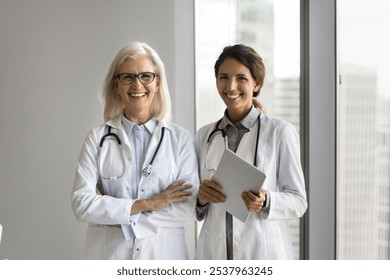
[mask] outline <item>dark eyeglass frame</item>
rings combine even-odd
[[[155,79],[158,74],[151,72],[142,72],[138,74],[128,73],[119,73],[115,76],[121,83],[125,85],[128,85],[133,84],[137,77],[140,82],[140,83],[144,85],[152,83]],[[144,74],[151,75],[152,77],[152,79],[150,81],[146,82],[142,81],[142,75],[146,75]],[[134,79],[130,82],[124,82],[124,78],[129,76],[133,78]]]

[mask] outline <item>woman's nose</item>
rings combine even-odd
[[[143,85],[140,81],[138,77],[137,76],[132,84],[131,83],[132,88],[138,89],[139,88],[143,87]]]
[[[232,91],[236,89],[237,85],[236,81],[234,79],[230,79],[227,83],[227,85],[226,86],[229,91]]]

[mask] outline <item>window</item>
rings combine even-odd
[[[388,1],[382,0],[374,0],[369,2],[361,0],[343,0],[338,2],[338,64],[339,72],[337,128],[337,259],[390,259],[390,158],[390,80],[388,76],[390,61],[390,38],[388,34],[390,27],[390,11]]]

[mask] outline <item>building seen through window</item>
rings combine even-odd
[[[390,50],[390,6],[386,0],[376,0],[369,2],[358,0],[343,0],[338,2],[338,61],[339,75],[337,125],[337,175],[337,259],[390,259],[390,81],[389,76]]]

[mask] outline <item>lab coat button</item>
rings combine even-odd
[[[146,191],[142,188],[141,191],[142,192]]]
[[[234,241],[238,241],[236,242],[240,241],[240,239],[237,235],[234,239],[236,240]]]

